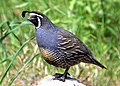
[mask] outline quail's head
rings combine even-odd
[[[50,24],[47,24],[52,22],[47,18],[49,17],[47,17],[43,14],[39,12],[34,11],[28,12],[30,11],[23,11],[22,13],[22,17],[25,17],[25,14],[28,13],[29,15],[28,20],[32,23],[33,23],[36,28],[41,28],[39,27],[48,25]]]

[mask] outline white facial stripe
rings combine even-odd
[[[37,29],[41,26],[41,22],[39,17],[37,17],[38,21],[38,26],[35,28]]]
[[[41,17],[42,18],[44,17],[35,13],[30,13],[30,17],[31,16],[35,15]]]

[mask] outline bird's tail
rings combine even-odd
[[[94,58],[93,59],[93,64],[94,64],[102,68],[107,69],[107,68]]]
[[[96,60],[94,56],[90,55],[92,56],[86,55],[90,58],[87,58],[86,63],[89,63],[94,64],[102,68],[107,69],[107,68],[98,61]]]

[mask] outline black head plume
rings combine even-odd
[[[28,11],[23,11],[22,13],[22,17],[25,17],[26,12],[27,13],[31,13]]]
[[[28,13],[34,13],[42,16],[46,16],[45,15],[39,12],[35,11],[30,11],[32,12],[28,11],[23,11],[22,13],[22,17],[25,17],[25,14]]]

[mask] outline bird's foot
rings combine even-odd
[[[52,80],[59,80],[65,82],[66,76],[65,78],[64,74],[61,74],[57,73],[53,75],[56,77]]]
[[[56,77],[52,80],[59,80],[64,82],[67,77],[68,76],[63,75],[65,74],[55,73],[56,74],[52,75]],[[66,74],[70,76],[70,74],[68,73]]]
[[[55,78],[59,78],[63,76],[63,74],[57,73],[56,73],[52,76],[55,76]]]

